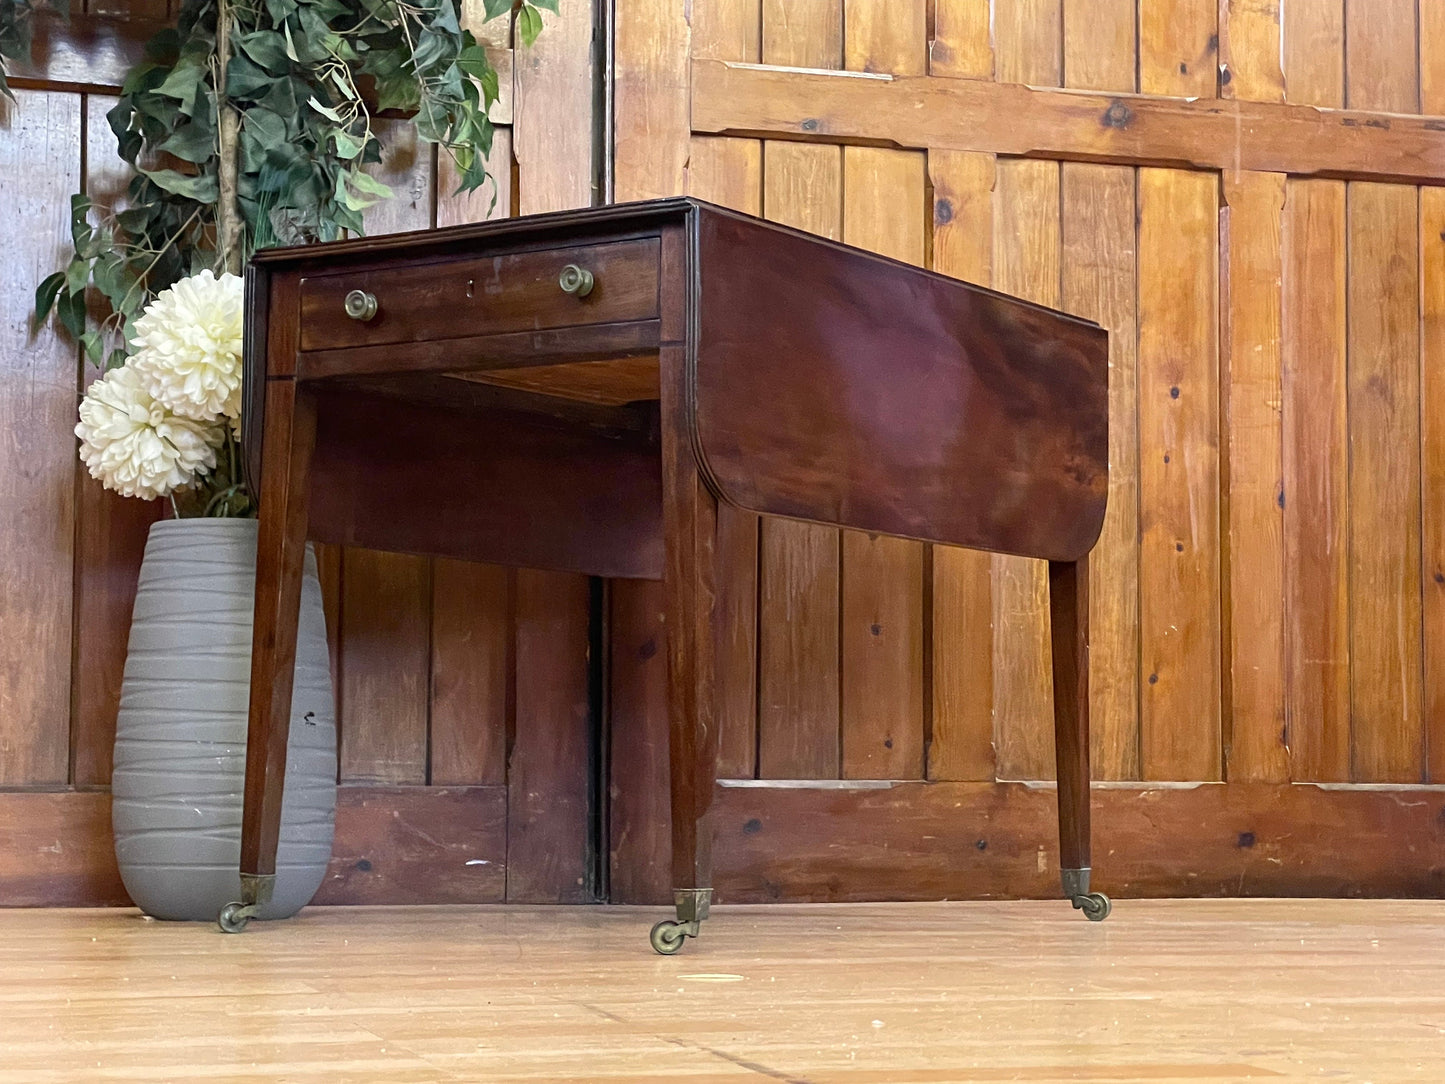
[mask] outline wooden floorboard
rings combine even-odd
[[[239,937],[202,925],[164,924],[121,909],[0,911],[0,1084],[114,1080],[461,1081],[647,1081],[848,1084],[967,1081],[1437,1081],[1445,1055],[1445,994],[1438,980],[1445,943],[1445,903],[1430,901],[1121,901],[1106,924],[1090,924],[1059,902],[721,908],[679,957],[654,956],[644,938],[656,910],[597,907],[312,908],[290,922],[256,925]]]

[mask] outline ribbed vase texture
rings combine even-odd
[[[112,781],[114,838],[122,879],[135,905],[156,918],[214,921],[223,904],[240,898],[239,853],[246,752],[257,524],[254,520],[190,519],[160,521],[150,530],[136,596],[118,716]],[[274,896],[258,917],[279,918],[294,914],[312,898],[324,878],[332,846],[336,797],[336,730],[321,595],[314,554],[308,549],[303,583],[291,723]]]

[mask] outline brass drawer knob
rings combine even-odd
[[[346,295],[344,304],[346,315],[353,319],[364,322],[371,320],[376,314],[378,310],[377,300],[373,294],[355,288]]]
[[[585,297],[592,291],[595,281],[593,273],[574,264],[569,264],[563,268],[559,277],[559,285],[563,292],[580,298]]]

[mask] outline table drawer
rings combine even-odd
[[[601,244],[496,255],[303,278],[300,288],[301,351],[444,339],[657,317],[660,242],[658,237]],[[592,274],[591,286],[568,292],[560,280],[569,265]],[[347,303],[354,290],[364,296]]]

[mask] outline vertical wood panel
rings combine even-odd
[[[716,584],[719,635],[717,645],[717,724],[719,728],[719,775],[724,778],[752,778],[756,771],[757,734],[758,516],[724,505],[718,509],[718,580]],[[757,140],[694,136],[688,171],[689,194],[757,216],[761,213],[762,144]],[[751,13],[756,24],[755,4]]]
[[[994,712],[999,777],[1014,779],[1053,778],[1053,735],[1047,577],[1044,562],[996,554],[993,558]],[[995,194],[993,287],[1045,305],[1058,306],[1060,281],[1059,162],[1014,159],[998,161]]]
[[[1421,402],[1422,506],[1423,670],[1428,779],[1435,783],[1445,782],[1445,413],[1438,405],[1445,402],[1445,188],[1421,189],[1420,238],[1423,285]]]
[[[417,784],[426,782],[429,717],[431,606],[431,562],[428,558],[347,548],[342,552],[340,623],[340,775],[343,780]],[[378,121],[386,155],[371,171],[392,189],[396,197],[368,208],[364,216],[367,234],[378,235],[427,229],[434,223],[434,154],[417,138],[414,127],[404,121]]]
[[[693,56],[728,60],[757,62],[760,55],[760,35],[761,25],[760,0],[693,0],[691,19]]]
[[[845,66],[849,70],[909,75],[922,74],[928,69],[927,0],[844,0]]]
[[[990,0],[934,0],[933,38],[929,50],[929,72],[934,75],[986,79],[993,78],[994,66],[991,25],[992,17]]]
[[[1419,74],[1416,14],[1417,3],[1427,6],[1439,0],[1369,0],[1368,4],[1355,0],[1345,4],[1345,23],[1346,107],[1357,109],[1371,109],[1402,113],[1419,112]]]
[[[1110,331],[1109,501],[1100,539],[1090,557],[1090,672],[1092,773],[1098,779],[1134,779],[1139,777],[1139,599],[1138,568],[1139,486],[1138,377],[1136,330],[1135,173],[1131,167],[1063,163],[1061,173],[1062,239],[1062,305],[1066,310],[1096,320]]]
[[[588,675],[590,583],[585,576],[521,569],[515,573],[515,733],[508,769],[507,901],[530,903],[574,903],[591,901],[596,886],[591,883],[592,827],[589,803],[592,763],[590,744],[592,737]]]
[[[840,769],[839,642],[841,533],[833,528],[766,517],[761,525],[759,641],[759,775],[764,778],[837,778]],[[842,239],[842,148],[772,141],[765,145],[764,213],[769,219],[835,239]]]
[[[1294,780],[1341,781],[1349,779],[1350,763],[1348,540],[1348,434],[1346,418],[1345,184],[1336,181],[1290,180],[1287,185],[1282,237],[1284,273],[1282,367],[1287,695],[1287,722]]]
[[[591,586],[587,576],[518,569],[514,582],[515,662],[512,747],[508,765],[508,900],[515,902],[582,902],[593,895],[594,810],[589,807],[594,734],[589,685]],[[544,30],[533,47],[519,49],[514,64],[516,84],[513,137],[518,172],[519,212],[523,215],[590,205],[594,198],[591,108],[593,77],[592,0],[563,0],[560,16],[544,15]]]
[[[1350,460],[1350,634],[1353,779],[1364,782],[1413,782],[1423,777],[1423,723],[1421,694],[1420,475],[1418,208],[1415,188],[1356,182],[1348,189],[1349,317],[1348,407]]]
[[[508,731],[511,719],[513,686],[512,572],[499,567],[439,558],[432,563],[429,783],[436,785],[505,784]],[[438,226],[507,218],[511,214],[513,171],[511,128],[497,127],[487,162],[489,181],[472,193],[457,193],[457,174],[449,155],[438,151],[436,220]],[[486,34],[499,45],[508,29],[508,19],[499,18],[484,24]]]
[[[842,532],[840,661],[841,775],[851,778],[920,778],[923,773],[924,727],[924,551],[921,544],[851,532]],[[843,151],[843,240],[919,265],[925,259],[925,162],[922,153],[847,146]],[[920,74],[927,69],[926,3],[922,0],[844,0],[844,52],[846,68],[901,74]]]
[[[69,197],[81,187],[82,111],[78,94],[17,90],[15,103],[0,101],[0,238],[5,238],[6,256],[0,278],[0,517],[0,759],[0,785],[66,784],[70,757],[71,658],[76,460],[77,351],[48,326],[31,338],[30,323],[35,285],[63,264],[69,245]]]
[[[593,127],[592,110],[594,73],[592,68],[593,0],[560,0],[560,14],[543,12],[544,30],[531,47],[518,45],[514,57],[515,102],[512,139],[524,214],[586,206],[593,202]]]
[[[1293,103],[1337,108],[1344,106],[1344,0],[1287,0],[1282,9],[1282,45],[1286,98]]]
[[[341,606],[342,678],[340,745],[340,776],[343,781],[419,784],[426,782],[430,672],[431,578],[428,558],[348,548],[344,551]]]
[[[762,0],[762,62],[773,65],[833,69],[843,67],[843,0]]]
[[[478,42],[484,45],[505,48],[512,44],[512,29],[510,15],[502,16],[489,20],[485,17],[485,3],[481,0],[461,0],[461,26],[471,31]]]
[[[615,200],[624,201],[676,195],[684,190],[689,131],[688,78],[689,29],[684,7],[669,0],[628,0],[613,6],[614,92],[613,152]]]
[[[1420,112],[1430,115],[1438,115],[1445,111],[1445,5],[1434,2],[1426,2],[1419,5]]]
[[[1065,5],[1063,15],[1064,85],[1073,88],[1132,91],[1136,89],[1137,17],[1135,0],[1076,0]]]
[[[502,567],[438,558],[433,562],[430,692],[430,784],[438,786],[504,783],[512,672],[511,572]]]
[[[1145,94],[1203,97],[1216,97],[1218,48],[1218,0],[1140,0],[1139,17],[1140,89]]]
[[[1428,778],[1432,782],[1445,782],[1445,420],[1445,414],[1432,406],[1445,401],[1445,188],[1421,188],[1422,345],[1422,560],[1424,683]],[[1421,112],[1437,115],[1445,111],[1445,4],[1425,4],[1420,7]]]
[[[1220,0],[1220,88],[1222,97],[1262,101],[1282,101],[1284,97],[1284,77],[1281,65],[1281,0]]]
[[[1139,173],[1139,308],[1141,540],[1139,584],[1141,603],[1141,765],[1145,779],[1212,780],[1221,778],[1220,629],[1217,318],[1218,179],[1215,175],[1150,168]]]
[[[923,694],[923,595],[924,551],[921,543],[844,531],[842,554],[842,659],[841,663],[842,773],[845,778],[920,778],[923,770],[924,711]],[[925,175],[922,154],[861,146],[844,148],[844,241],[920,265],[924,258]]]
[[[1090,558],[1090,610],[1091,770],[1095,779],[1139,778],[1138,381],[1136,314],[1135,174],[1133,168],[1064,163],[1061,167],[1061,303],[1066,310],[1095,319],[1110,331],[1109,499],[1102,534]],[[1089,0],[1064,6],[1064,82],[1069,88],[1134,91],[1137,81],[1137,12],[1134,0]]]
[[[104,785],[110,782],[115,725],[137,579],[149,527],[162,514],[162,503],[125,498],[103,488],[77,459],[75,505],[75,576],[70,778],[76,785]],[[84,190],[101,208],[117,208],[132,174],[116,153],[116,140],[104,114],[116,101],[111,97],[91,95],[86,98],[85,119],[86,152]],[[81,388],[102,375],[99,368],[82,361]]]
[[[661,581],[617,580],[610,587],[610,773],[609,790],[610,902],[622,904],[662,904],[671,902],[671,819],[669,789],[669,734],[666,685],[664,607]]]
[[[1223,306],[1224,337],[1225,423],[1227,438],[1227,606],[1225,610],[1227,717],[1232,719],[1226,762],[1229,781],[1284,782],[1290,777],[1285,731],[1283,471],[1280,371],[1282,253],[1280,229],[1286,182],[1283,174],[1243,173],[1223,177],[1223,194],[1227,209],[1227,248]]]
[[[1038,86],[1060,86],[1063,79],[1062,0],[995,0],[993,13],[996,77],[1001,82],[1023,83]]]
[[[492,149],[487,158],[488,181],[471,193],[457,192],[459,180],[456,168],[449,155],[439,152],[436,203],[436,223],[439,227],[465,223],[510,217],[513,211],[512,196],[514,164],[512,154],[512,131],[510,127],[496,127],[494,131]]]
[[[944,780],[992,780],[996,774],[993,735],[993,657],[991,559],[987,553],[937,545],[933,547],[932,606],[931,744],[928,750],[928,778]],[[994,155],[935,151],[929,154],[928,166],[934,194],[933,270],[986,286],[992,279]]]

